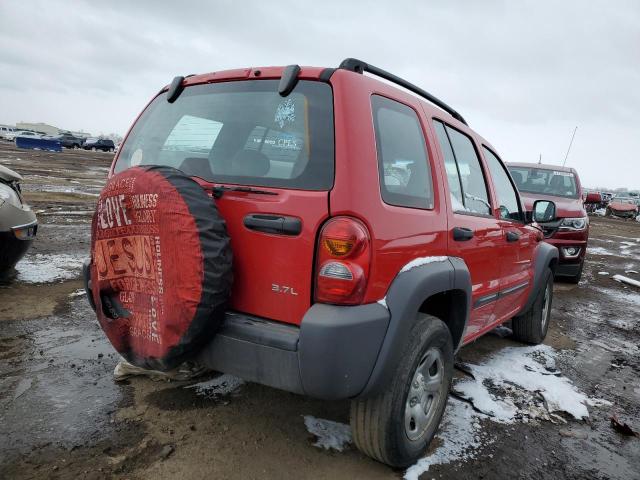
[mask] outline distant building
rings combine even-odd
[[[58,135],[61,130],[57,127],[43,123],[35,123],[21,122],[17,122],[15,127],[19,130],[29,130],[43,133],[49,135]]]

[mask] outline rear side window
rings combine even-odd
[[[391,205],[428,209],[433,208],[433,192],[429,161],[424,136],[416,112],[408,106],[377,95],[372,95],[372,106],[377,148],[381,194],[384,202]]]
[[[311,190],[327,190],[332,187],[334,178],[334,148],[333,103],[331,87],[326,83],[302,80],[286,98],[278,94],[278,80],[253,80],[189,86],[172,105],[166,101],[166,93],[157,96],[138,120],[124,143],[115,168],[115,173],[136,165],[163,165],[180,169],[187,174],[212,182]]]
[[[502,163],[492,151],[483,146],[483,152],[493,179],[500,211],[500,217],[507,220],[524,221],[518,199],[518,195],[512,184],[508,175],[506,169]]]
[[[478,156],[471,140],[468,136],[438,121],[434,121],[439,140],[445,157],[445,166],[451,194],[454,211],[491,215],[491,209],[486,181]],[[451,164],[451,154],[455,163]]]

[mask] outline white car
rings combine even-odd
[[[10,127],[6,126],[0,126],[0,138],[7,140],[11,140],[6,136],[15,132],[15,128]]]
[[[17,131],[11,132],[6,134],[5,137],[7,140],[15,141],[16,136],[17,137],[27,137],[37,139],[42,138],[42,135],[36,132],[20,130],[21,131]]]

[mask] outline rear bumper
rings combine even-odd
[[[214,370],[239,376],[245,380],[316,398],[327,399],[343,399],[357,397],[368,385],[389,325],[390,311],[381,305],[375,303],[360,306],[344,307],[316,303],[305,314],[300,327],[233,312],[227,312],[224,321],[215,337],[201,351],[197,360],[202,364]],[[86,260],[83,267],[84,284],[90,304],[95,312],[95,306],[91,292],[90,261]]]
[[[367,385],[377,359],[389,322],[389,311],[377,303],[353,307],[342,307],[320,304],[316,304],[307,311],[300,328],[294,326],[229,312],[219,332],[200,354],[199,361],[212,369],[239,376],[244,379],[292,392],[324,399],[342,399],[356,397]]]

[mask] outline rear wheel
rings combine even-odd
[[[404,468],[416,462],[422,455],[435,434],[442,418],[448,397],[453,371],[453,342],[448,327],[440,320],[427,314],[420,314],[409,335],[409,340],[402,358],[390,383],[384,391],[376,396],[360,400],[353,400],[351,404],[351,426],[355,444],[365,454],[379,461],[394,467]]]
[[[553,293],[553,274],[551,269],[547,268],[543,285],[528,311],[512,319],[512,327],[514,339],[524,342],[534,344],[539,344],[543,342],[547,334],[551,312]]]

